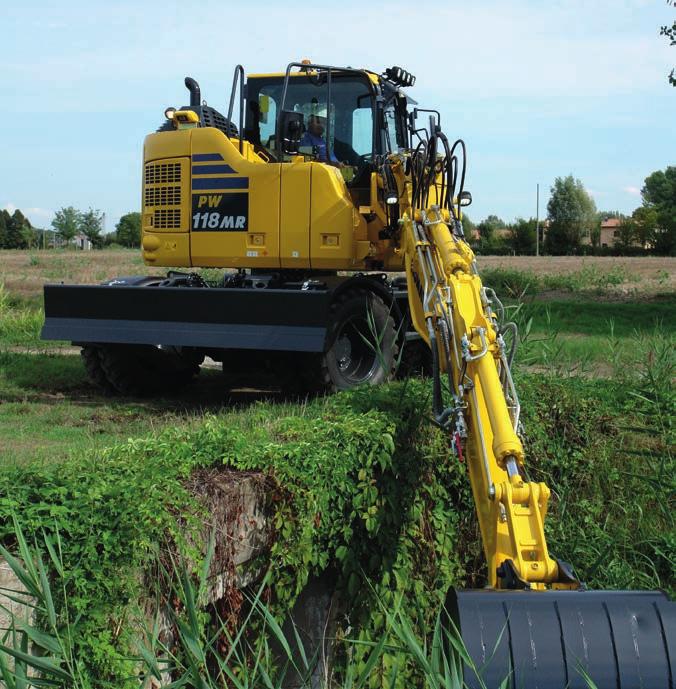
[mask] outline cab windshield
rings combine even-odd
[[[332,75],[331,90],[331,104],[327,103],[328,87],[325,74],[307,73],[290,75],[284,110],[303,113],[303,131],[300,143],[299,153],[311,159],[359,167],[372,156],[374,138],[373,105],[371,85],[366,78],[358,75]],[[255,145],[264,148],[273,156],[277,154],[276,127],[277,119],[282,103],[284,77],[256,77],[249,79],[247,89],[246,138]]]

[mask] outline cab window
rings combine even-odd
[[[328,107],[328,87],[325,74],[294,74],[290,77],[284,108],[303,114],[304,128],[301,140],[301,153],[308,158],[329,162],[339,162],[349,166],[360,167],[372,152],[373,142],[373,117],[371,91],[366,79],[357,75],[333,75],[331,87],[331,103]],[[245,136],[250,142],[265,148],[274,156],[277,150],[276,131],[276,121],[281,105],[284,77],[249,78],[247,86],[247,97],[248,101]]]

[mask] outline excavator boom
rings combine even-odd
[[[493,291],[483,286],[471,248],[465,240],[461,219],[464,173],[464,144],[459,141],[451,147],[438,126],[431,120],[429,135],[412,155],[410,187],[402,173],[403,165],[391,164],[401,198],[410,188],[410,204],[401,215],[401,248],[405,261],[411,318],[417,332],[430,346],[433,357],[434,413],[437,423],[452,434],[454,448],[466,458],[488,569],[488,589],[483,591],[450,591],[446,605],[452,635],[459,632],[468,654],[464,675],[467,687],[510,687],[527,689],[673,687],[675,667],[676,610],[663,592],[587,591],[568,564],[553,557],[548,550],[544,526],[551,491],[546,484],[528,481],[524,466],[525,454],[521,439],[520,404],[510,369],[517,340],[516,324],[503,324],[504,309]]]

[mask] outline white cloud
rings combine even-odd
[[[13,214],[18,209],[27,217],[33,226],[42,227],[50,223],[54,215],[54,211],[52,210],[38,207],[20,207],[10,202],[5,204],[4,208],[8,213]]]
[[[39,216],[45,218],[50,218],[55,214],[52,210],[36,207],[31,208],[27,208],[23,210],[24,214],[28,215],[32,215]]]
[[[640,196],[641,192],[639,188],[634,186],[625,186],[627,187],[623,187],[623,191],[631,195],[636,196]]]

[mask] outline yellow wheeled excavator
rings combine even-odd
[[[190,105],[167,109],[160,130],[146,137],[143,154],[142,249],[146,265],[179,268],[205,267],[230,269],[214,282],[194,272],[172,270],[165,276],[119,277],[97,286],[46,285],[44,339],[66,339],[82,346],[85,363],[93,380],[111,392],[141,392],[189,382],[205,355],[221,362],[232,381],[255,370],[278,377],[282,388],[342,389],[384,381],[394,373],[398,360],[431,376],[434,420],[451,435],[453,448],[466,459],[488,568],[488,588],[476,591],[450,591],[446,606],[478,671],[464,669],[467,687],[559,688],[588,687],[587,676],[600,688],[673,688],[676,675],[676,611],[663,592],[587,591],[570,565],[550,554],[543,529],[551,490],[527,479],[518,396],[510,370],[517,338],[495,293],[483,285],[462,227],[462,207],[472,202],[465,186],[466,151],[462,140],[451,143],[442,132],[439,112],[419,108],[404,91],[416,78],[398,66],[379,72],[301,62],[289,64],[284,73],[245,75],[240,65],[236,68],[227,116],[204,103],[197,82],[186,77]],[[239,92],[239,123],[232,117]]]

